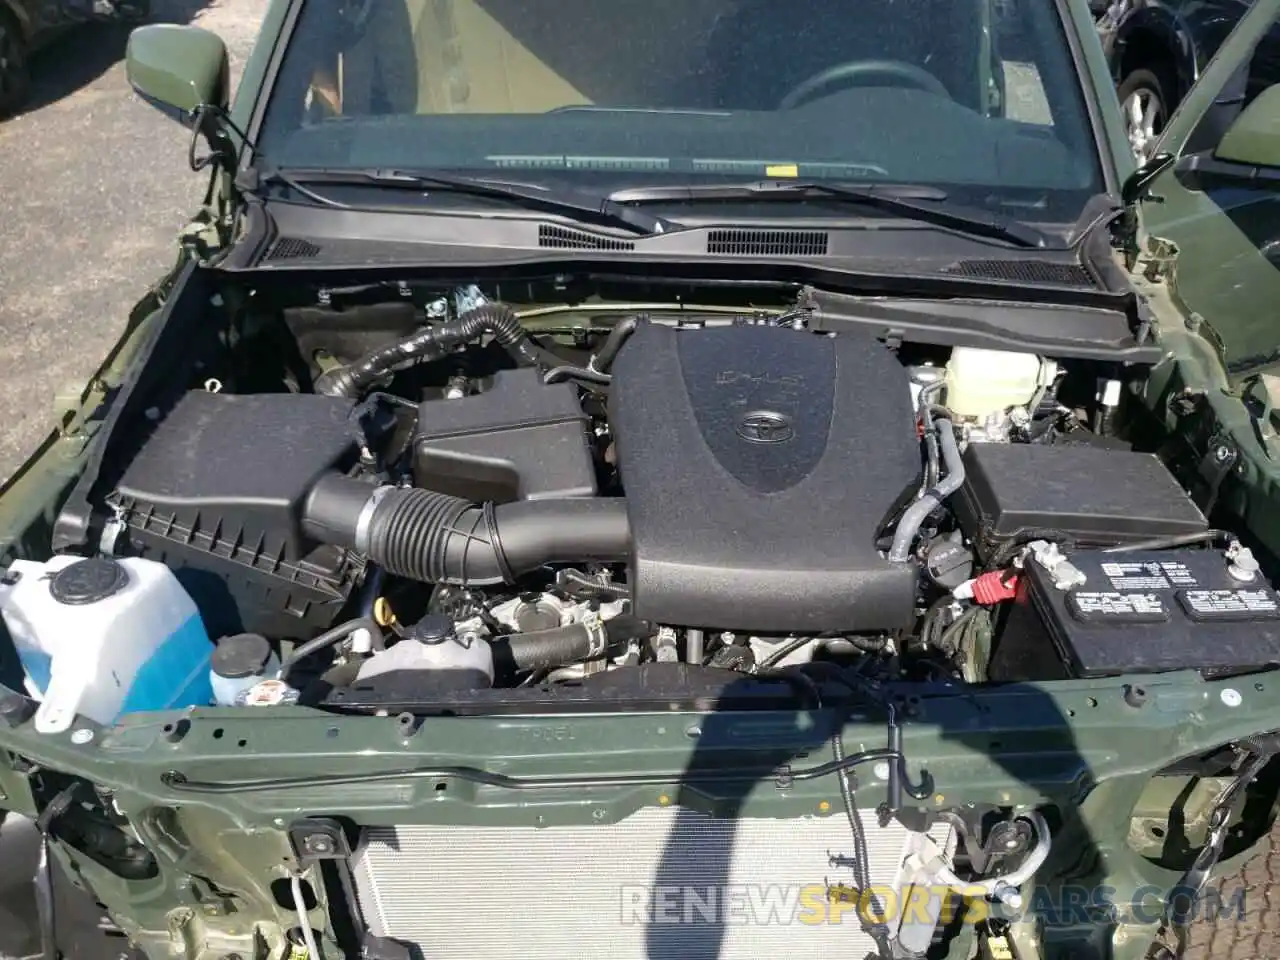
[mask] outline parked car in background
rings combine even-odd
[[[0,0],[0,119],[9,116],[25,102],[30,83],[29,61],[33,53],[72,27],[94,19],[134,22],[145,19],[149,15],[150,0]]]
[[[1174,110],[1241,17],[1254,4],[1251,0],[1090,0],[1122,105],[1128,139],[1139,159],[1145,158]],[[1280,70],[1274,66],[1280,47],[1280,35],[1273,35],[1259,47],[1250,71],[1249,85],[1258,90],[1280,76]]]

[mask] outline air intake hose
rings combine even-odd
[[[303,529],[318,541],[356,549],[389,573],[425,582],[478,586],[510,583],[548,563],[617,562],[627,559],[631,535],[623,498],[582,498],[481,504],[425,490],[389,486],[377,487],[335,474],[317,482],[302,508]]]
[[[653,627],[649,622],[624,614],[601,623],[595,627],[579,623],[529,633],[515,634],[491,641],[495,662],[506,669],[520,671],[553,668],[603,656],[631,640],[642,640],[652,635]]]
[[[532,342],[510,306],[499,303],[487,303],[463,314],[457,320],[421,331],[409,337],[374,350],[350,365],[321,377],[316,386],[318,393],[355,398],[385,375],[404,365],[440,359],[458,346],[489,333],[522,366],[553,366],[561,361]]]

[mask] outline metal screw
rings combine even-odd
[[[1232,688],[1226,688],[1221,691],[1220,696],[1223,703],[1229,707],[1235,707],[1240,706],[1243,700],[1242,695],[1236,690]]]
[[[80,745],[84,745],[93,741],[95,733],[91,730],[82,728],[74,731],[71,735],[71,740],[73,744]]]
[[[322,855],[332,853],[334,848],[332,841],[329,837],[322,835],[312,835],[307,838],[305,846],[310,853]]]

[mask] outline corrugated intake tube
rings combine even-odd
[[[520,323],[511,307],[501,303],[487,303],[464,314],[455,321],[426,329],[406,338],[375,350],[349,365],[319,378],[316,385],[317,392],[333,396],[357,397],[384,376],[403,366],[440,359],[461,344],[473,341],[486,334],[490,335],[522,366],[553,366],[561,361],[536,345]]]
[[[622,498],[584,498],[480,504],[426,490],[386,486],[378,488],[335,474],[316,483],[303,507],[303,529],[318,541],[356,549],[391,574],[425,582],[478,586],[512,583],[545,563],[618,562],[627,559],[631,538],[625,503]]]

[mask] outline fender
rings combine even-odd
[[[1117,27],[1110,59],[1113,81],[1118,84],[1123,78],[1122,66],[1128,49],[1138,43],[1151,44],[1166,52],[1173,64],[1178,85],[1175,100],[1179,100],[1198,78],[1200,58],[1191,32],[1181,17],[1162,4],[1156,3],[1133,9],[1125,15]]]

